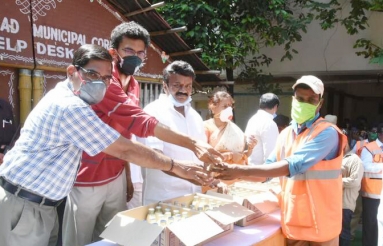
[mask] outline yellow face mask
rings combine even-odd
[[[314,119],[315,115],[316,115],[316,111],[320,103],[319,101],[318,105],[314,105],[307,103],[297,101],[293,96],[292,104],[291,115],[292,119],[296,121],[299,125],[310,120]]]

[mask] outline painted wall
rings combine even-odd
[[[18,118],[19,97],[18,92],[18,68],[25,68],[31,69],[34,65],[34,57],[36,58],[36,69],[44,70],[44,92],[49,91],[58,82],[66,78],[65,68],[71,63],[74,51],[83,44],[90,43],[97,44],[109,49],[109,39],[111,30],[117,25],[126,20],[121,18],[112,7],[102,0],[92,1],[81,0],[77,1],[48,0],[32,0],[32,16],[30,12],[30,0],[8,0],[3,2],[0,11],[0,97],[9,100],[14,107],[16,118]],[[144,78],[157,78],[161,76],[163,68],[167,65],[163,63],[160,56],[161,52],[154,44],[153,47],[149,47],[145,65],[141,70],[139,75]],[[33,46],[35,50],[35,57],[33,53]]]
[[[273,61],[270,66],[262,69],[266,73],[270,73],[276,76],[283,76],[287,75],[297,79],[305,74],[314,74],[321,78],[325,81],[325,102],[321,109],[322,116],[328,113],[339,114],[341,110],[344,118],[355,119],[359,116],[365,116],[370,123],[375,122],[383,122],[383,115],[380,113],[383,108],[380,97],[382,96],[382,86],[377,80],[363,79],[363,78],[358,81],[334,81],[326,80],[325,75],[338,74],[342,75],[353,74],[375,74],[382,73],[382,66],[370,64],[368,60],[355,54],[357,50],[353,48],[356,40],[360,38],[371,39],[374,43],[383,47],[383,33],[381,25],[383,22],[383,13],[379,12],[371,12],[367,14],[369,21],[369,28],[353,36],[347,34],[345,28],[339,25],[333,29],[325,31],[321,29],[318,23],[313,23],[309,25],[307,33],[302,34],[302,41],[291,45],[295,49],[300,53],[295,55],[292,61],[286,60],[282,62],[280,60],[284,53],[283,47],[263,48],[259,53],[264,53],[271,57]],[[241,127],[245,126],[248,119],[256,110],[258,106],[259,95],[249,92],[250,85],[241,85],[235,84],[236,116],[237,122]],[[295,81],[282,84],[284,95],[279,95],[281,102],[281,106],[278,112],[290,116],[291,97],[292,93],[291,86]],[[347,15],[350,9],[350,4],[348,0],[343,3],[343,10],[341,14],[343,17]],[[334,93],[332,105],[328,105],[328,94],[326,94],[326,89],[332,89]],[[341,98],[340,94],[348,94],[344,98],[343,108],[339,108]],[[235,71],[235,74],[239,74],[241,67]],[[329,108],[332,112],[326,112]]]
[[[257,111],[259,107],[259,103],[260,95],[255,93],[249,93],[248,85],[243,85],[241,86],[235,86],[234,96],[235,102],[235,111],[234,109],[235,117],[235,121],[238,126],[243,130],[245,130],[248,121]],[[290,118],[291,103],[292,95],[292,91],[278,96],[280,100],[280,105],[277,114],[282,114],[287,116]],[[286,92],[290,90],[286,88]]]
[[[261,49],[260,53],[270,56],[273,60],[270,66],[262,69],[266,72],[270,72],[274,75],[301,75],[310,72],[320,72],[316,74],[335,73],[339,71],[347,72],[352,71],[381,70],[381,66],[369,64],[368,60],[355,54],[357,50],[353,48],[356,40],[360,38],[365,38],[370,39],[375,43],[383,47],[383,33],[381,27],[381,23],[383,23],[383,13],[379,12],[371,12],[367,14],[369,21],[369,28],[353,36],[348,35],[344,27],[339,25],[332,29],[326,31],[322,30],[317,22],[314,22],[308,26],[307,33],[302,33],[302,41],[291,45],[295,49],[300,53],[293,56],[295,57],[290,61],[286,59],[282,63],[280,60],[284,53],[283,47],[269,47]],[[348,0],[344,5],[343,9],[342,16],[346,16],[350,8],[350,4]],[[235,71],[237,75],[240,69]]]

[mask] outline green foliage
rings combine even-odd
[[[292,59],[290,48],[293,43],[302,40],[301,31],[306,32],[306,25],[312,21],[312,15],[302,13],[298,16],[290,9],[287,1],[283,0],[256,1],[250,0],[178,0],[168,0],[163,8],[159,9],[160,12],[172,27],[187,25],[188,31],[180,34],[183,39],[193,48],[203,48],[204,52],[202,56],[203,61],[212,69],[216,69],[229,68],[233,69],[245,63],[247,55],[254,55],[258,53],[260,47],[267,46],[283,45],[287,42],[285,58]]]
[[[258,67],[267,66],[272,62],[272,59],[263,54],[252,59],[245,64],[245,67],[239,75],[238,78],[238,82],[247,81],[253,81],[252,85],[250,89],[259,93],[262,94],[269,92],[276,94],[282,93],[282,90],[278,84],[272,83],[273,77],[270,73],[265,75],[262,70]]]
[[[371,40],[363,39],[358,39],[355,44],[353,48],[362,48],[362,51],[358,51],[355,53],[359,56],[364,56],[364,58],[368,58],[370,59],[370,63],[383,65],[383,49],[377,45],[373,44]]]
[[[228,72],[240,66],[245,66],[245,69],[251,69],[248,72],[248,79],[259,79],[255,76],[261,72],[247,61],[248,57],[254,56],[254,60],[258,56],[260,47],[272,47],[278,45],[284,45],[285,53],[281,58],[281,60],[293,58],[293,54],[298,52],[292,48],[293,43],[303,40],[301,34],[306,32],[306,27],[313,19],[313,14],[309,12],[302,12],[297,13],[292,9],[289,1],[285,0],[269,0],[263,1],[243,0],[167,0],[166,5],[158,10],[169,24],[174,27],[187,26],[188,32],[179,33],[189,46],[193,48],[203,48],[202,60],[212,69],[226,69],[228,78],[233,78],[232,73]],[[156,0],[153,2],[158,2],[161,0]]]
[[[356,34],[361,30],[368,28],[368,18],[366,15],[367,11],[383,11],[383,0],[350,0],[351,10],[349,13],[341,13],[346,15],[344,18],[338,18],[338,12],[342,11],[342,7],[339,0],[332,0],[327,4],[312,3],[310,7],[319,13],[316,17],[320,22],[322,29],[333,28],[335,24],[339,23],[345,27],[348,34],[352,35]],[[371,40],[364,39],[360,39],[355,42],[354,48],[362,48],[362,50],[356,51],[356,55],[369,59],[370,63],[383,64],[383,51],[382,47],[372,43]]]
[[[172,27],[187,26],[188,31],[179,34],[191,48],[203,48],[202,59],[211,69],[226,69],[230,71],[240,66],[245,68],[239,78],[243,80],[262,81],[264,82],[255,82],[257,90],[265,89],[262,84],[268,83],[269,74],[265,77],[260,67],[267,66],[271,62],[265,55],[259,54],[260,47],[283,46],[285,53],[281,56],[281,61],[286,59],[291,60],[298,51],[293,48],[294,43],[302,40],[302,33],[306,33],[307,27],[314,19],[318,21],[322,29],[326,30],[334,27],[338,24],[343,25],[349,34],[353,35],[368,27],[366,12],[371,9],[383,9],[383,0],[331,0],[319,2],[316,0],[180,0],[167,0],[166,5],[158,10]],[[371,58],[371,62],[379,62],[382,60],[375,60],[376,55],[382,54],[380,50],[374,51],[369,48],[368,43],[362,41],[355,47],[368,49],[357,53]],[[351,9],[350,13],[341,13],[345,1],[350,2]],[[159,2],[163,0],[154,0],[153,3]]]
[[[382,12],[383,10],[383,0],[372,0],[371,3],[372,1],[371,5],[370,10],[374,11],[378,11]]]

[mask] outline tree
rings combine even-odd
[[[245,0],[222,0],[218,1],[214,0],[207,1],[199,0],[168,0],[163,8],[159,9],[160,12],[171,26],[187,26],[188,32],[181,33],[181,37],[185,40],[188,45],[194,48],[203,48],[202,60],[211,68],[216,69],[227,69],[227,76],[229,80],[233,79],[233,69],[243,64],[246,64],[246,57],[250,54],[254,55],[258,52],[260,47],[264,46],[285,45],[286,53],[281,59],[292,58],[291,52],[296,53],[297,51],[291,48],[291,44],[301,40],[301,31],[306,31],[306,26],[312,19],[313,15],[309,13],[296,16],[288,6],[284,0],[261,1]]]
[[[321,14],[317,18],[321,20],[321,27],[325,30],[334,27],[334,23],[339,23],[345,27],[349,35],[357,34],[361,30],[365,30],[368,26],[368,19],[366,15],[366,11],[376,11],[383,12],[383,0],[350,0],[351,6],[351,10],[348,16],[342,19],[337,17],[336,12],[341,11],[341,5],[339,1],[335,0],[331,0],[331,5],[332,9],[328,11],[318,8],[313,8]],[[383,48],[378,45],[373,43],[371,40],[362,38],[357,40],[353,47],[357,49],[358,47],[363,49],[355,52],[359,56],[363,56],[369,59],[370,63],[383,64]]]
[[[302,40],[302,33],[306,32],[307,25],[315,19],[319,20],[321,26],[324,30],[335,27],[336,22],[344,25],[351,36],[367,26],[367,18],[364,12],[372,7],[370,2],[365,0],[351,0],[352,10],[348,16],[340,18],[338,12],[342,10],[341,3],[337,0],[330,0],[325,3],[309,0],[188,0],[167,0],[165,6],[158,10],[171,26],[187,26],[188,31],[180,34],[189,46],[195,48],[203,48],[202,59],[211,69],[226,69],[227,79],[233,80],[233,69],[243,65],[243,72],[239,75],[239,79],[255,81],[255,91],[264,88],[271,75],[263,74],[260,65],[268,65],[272,60],[264,54],[259,54],[259,48],[268,46],[283,45],[285,52],[280,60],[292,59],[294,54],[299,52],[293,48],[294,43]],[[247,59],[250,55],[253,59]]]

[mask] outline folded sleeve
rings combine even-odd
[[[111,121],[114,121],[114,124],[117,123],[128,130],[131,133],[139,137],[143,137],[154,136],[154,129],[158,122],[156,118],[151,116],[143,111],[140,107],[131,102],[132,99],[125,93],[118,82],[113,81],[107,90],[103,100],[98,104],[94,105],[92,108],[96,113],[105,123],[110,124]]]

